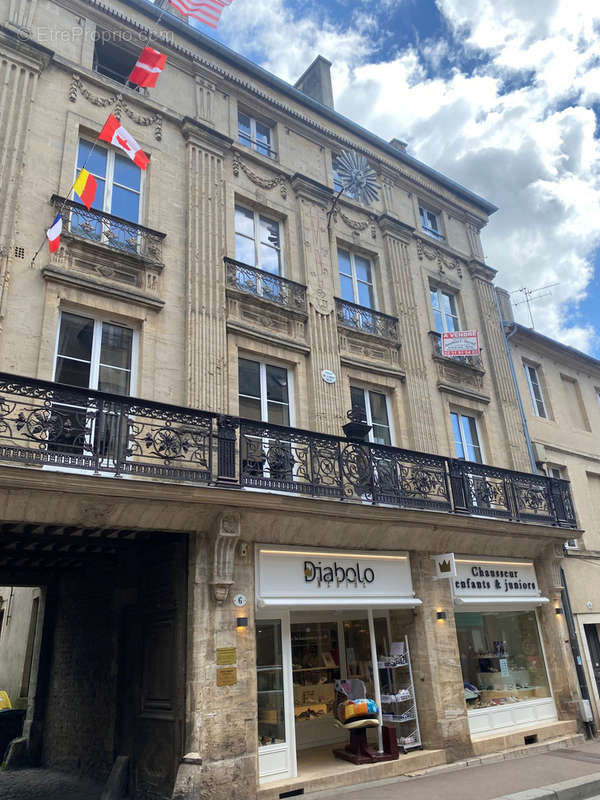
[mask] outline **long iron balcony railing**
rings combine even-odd
[[[406,508],[455,513],[573,528],[577,526],[568,480],[517,472],[460,460],[233,417],[0,373],[0,463],[87,471],[94,474],[253,489]]]
[[[394,317],[375,310],[371,308],[363,306],[335,297],[337,321],[340,326],[394,341],[398,339],[398,319]]]
[[[54,195],[51,199],[55,208],[62,209],[62,215],[65,222],[64,232],[85,240],[104,245],[112,249],[131,256],[137,257],[154,264],[162,264],[162,246],[165,234],[105,212],[94,209],[88,209],[82,204]]]

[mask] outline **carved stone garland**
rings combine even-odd
[[[286,199],[288,191],[287,186],[287,180],[285,176],[280,174],[272,178],[266,178],[262,177],[256,173],[245,164],[238,153],[233,152],[233,162],[232,167],[234,176],[238,177],[241,170],[249,179],[254,184],[264,189],[270,190],[278,186],[280,187],[280,192],[283,199]]]
[[[73,74],[68,96],[70,101],[76,103],[80,94],[94,106],[103,107],[114,106],[112,112],[115,117],[120,120],[123,114],[141,127],[154,126],[153,134],[156,141],[161,141],[163,118],[158,112],[150,116],[145,116],[134,111],[127,103],[123,95],[119,93],[106,97],[97,95],[87,88],[79,75]]]
[[[440,273],[443,274],[445,270],[455,270],[458,276],[462,278],[462,266],[461,262],[458,258],[448,255],[441,250],[425,243],[417,237],[416,242],[417,252],[420,260],[426,259],[437,263]]]
[[[371,238],[376,239],[376,233],[375,218],[370,214],[368,220],[355,220],[345,214],[341,209],[337,209],[334,213],[334,219],[336,219],[338,215],[349,228],[356,232],[361,232],[370,227]]]

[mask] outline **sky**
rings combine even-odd
[[[514,303],[523,299],[520,288],[534,289],[557,283],[531,305],[535,329],[600,359],[600,7],[590,0],[355,0],[234,0],[224,10],[216,35],[202,25],[202,30],[292,84],[319,53],[331,61],[335,109],[385,139],[398,138],[408,143],[408,152],[500,207],[481,234],[487,264],[498,270],[497,283],[512,292]],[[517,321],[531,325],[525,303],[515,308]]]

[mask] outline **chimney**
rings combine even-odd
[[[389,144],[396,149],[401,150],[399,151],[405,152],[407,148],[407,143],[397,138],[394,138],[390,140]]]
[[[508,291],[500,287],[496,287],[496,293],[498,300],[503,321],[510,322],[514,322],[514,317],[510,294]]]
[[[332,109],[334,108],[330,68],[332,63],[319,54],[294,85],[300,91],[324,105]]]

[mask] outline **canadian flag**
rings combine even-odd
[[[129,77],[129,82],[136,84],[142,87],[155,87],[160,73],[164,68],[167,58],[167,56],[150,47],[145,47],[138,59]]]
[[[112,113],[108,119],[99,135],[98,139],[108,142],[121,148],[140,169],[144,170],[148,167],[149,160],[136,141],[122,125]]]

